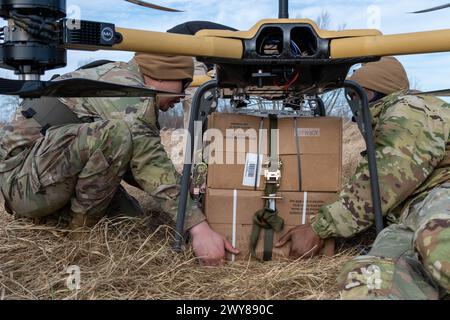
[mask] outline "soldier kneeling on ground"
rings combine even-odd
[[[450,105],[435,97],[410,94],[407,73],[397,59],[390,57],[377,62],[366,64],[354,73],[351,79],[364,87],[371,102],[370,108],[373,118],[374,135],[383,214],[391,224],[379,234],[368,255],[355,258],[346,265],[339,278],[343,299],[435,299],[442,298],[450,293]],[[374,223],[367,156],[363,158],[351,180],[339,194],[338,200],[322,207],[310,226],[298,227],[284,236],[278,245],[282,245],[291,240],[291,255],[295,257],[310,257],[318,254],[324,239],[334,237],[349,238],[368,230]]]
[[[141,189],[159,201],[162,210],[176,217],[178,203],[180,178],[161,144],[157,112],[169,110],[180,98],[164,97],[153,98],[75,98],[53,99],[49,103],[57,104],[80,119],[78,123],[50,127],[46,130],[33,118],[24,117],[21,107],[13,122],[0,128],[0,183],[7,210],[20,217],[39,218],[61,214],[68,210],[68,224],[71,229],[95,225],[108,211],[112,206],[125,207],[126,214],[141,214],[138,206],[125,204],[134,201],[119,184],[123,180]],[[106,62],[88,65],[61,78],[84,78],[135,86],[144,86],[154,89],[182,94],[193,78],[193,59],[188,57],[137,54],[130,62]],[[200,209],[190,201],[188,207],[185,228],[191,235],[194,252],[202,264],[209,265],[221,264],[225,257],[225,250],[238,253],[226,240],[211,229]]]

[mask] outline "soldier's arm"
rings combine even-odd
[[[153,99],[125,98],[120,99],[89,99],[89,101],[106,119],[119,119],[123,120],[127,123],[131,133],[133,146],[132,147],[133,152],[130,162],[130,169],[135,182],[137,183],[140,189],[153,196],[159,203],[161,210],[169,214],[175,219],[177,214],[180,186],[179,188],[180,178],[166,152],[161,142],[160,133],[157,124],[157,116]],[[206,220],[200,209],[193,203],[189,200],[186,214],[185,231]]]
[[[422,184],[433,171],[445,155],[445,147],[448,134],[448,120],[443,119],[436,104],[442,105],[442,101],[434,98],[426,98],[410,96],[404,96],[393,102],[385,102],[374,131],[377,163],[380,185],[382,211],[385,215],[398,206]],[[374,222],[367,156],[359,165],[353,178],[344,188],[339,195],[338,200],[321,208],[317,216],[313,217],[313,229],[321,238],[336,237],[350,237],[369,228]]]
[[[168,157],[166,152],[161,142],[159,131],[156,127],[150,126],[139,121],[132,126],[133,144],[133,152],[130,164],[131,169],[134,179],[142,189],[159,201],[162,210],[176,219],[179,202],[180,186],[180,176],[176,171],[172,162]],[[188,197],[185,225],[185,230],[188,230],[206,220],[201,210]]]

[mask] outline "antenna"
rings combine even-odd
[[[288,19],[289,17],[289,0],[279,0],[279,19]]]

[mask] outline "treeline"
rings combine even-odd
[[[0,123],[7,123],[11,121],[14,114],[20,103],[20,99],[18,97],[12,96],[0,96]]]

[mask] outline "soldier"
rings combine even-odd
[[[80,98],[54,99],[56,103],[78,117],[80,123],[51,127],[46,131],[32,118],[27,119],[19,112],[14,121],[0,129],[0,183],[7,210],[21,217],[39,218],[60,213],[62,208],[69,206],[70,229],[94,225],[107,211],[123,179],[151,195],[160,202],[162,209],[175,218],[178,206],[179,186],[179,176],[161,144],[158,121],[158,110],[167,111],[180,99],[171,97],[131,98]],[[113,62],[95,66],[91,65],[62,76],[61,79],[74,78],[84,78],[136,86],[145,86],[158,90],[182,93],[193,79],[193,60],[189,57],[137,54],[129,63]],[[192,236],[193,250],[203,265],[218,265],[225,258],[225,250],[238,253],[225,239],[210,229],[203,214],[194,204],[190,203],[187,214],[185,229]]]
[[[371,107],[383,213],[391,225],[379,234],[368,255],[355,258],[346,265],[338,279],[342,289],[342,299],[439,299],[450,292],[450,105],[439,99],[430,96],[412,95],[407,91],[409,84],[404,67],[394,58],[383,58],[380,62],[369,63],[357,70],[351,78],[365,88],[371,103]],[[336,201],[322,207],[310,226],[298,227],[284,236],[278,244],[279,247],[292,239],[291,254],[296,257],[311,257],[318,253],[324,240],[331,237],[348,238],[365,231],[373,225],[374,219],[371,197],[367,156],[363,158],[351,180],[343,189]]]
[[[207,21],[189,21],[176,26],[166,31],[170,33],[189,35],[194,35],[201,30],[206,29],[237,31],[236,29],[223,25]],[[197,89],[200,84],[196,84],[196,86],[190,87],[186,90],[187,98],[183,100],[184,122],[184,127],[186,130],[188,129],[192,99]],[[210,78],[209,75],[213,72],[214,66],[210,64],[205,64],[201,62],[194,58],[194,76],[199,79],[206,79]]]

